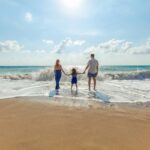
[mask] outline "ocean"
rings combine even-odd
[[[150,101],[150,66],[101,66],[99,69],[99,74],[97,78],[97,91],[102,96],[98,97],[90,97],[88,93],[88,87],[87,83],[88,79],[86,74],[78,76],[79,84],[78,94],[72,95],[70,91],[70,83],[71,77],[63,75],[61,81],[61,86],[60,95],[65,98],[69,98],[87,100],[93,100],[101,102],[127,102],[131,103],[140,102],[145,102]],[[55,85],[53,67],[49,66],[0,66],[0,99],[8,98],[12,97],[33,96],[44,96],[48,97],[50,90],[54,89]],[[78,72],[83,72],[85,66],[76,66]],[[69,73],[73,66],[64,66],[64,70]]]

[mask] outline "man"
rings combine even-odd
[[[94,54],[91,54],[91,61],[90,59],[85,69],[84,74],[88,68],[88,75],[89,81],[88,79],[89,92],[91,89],[91,77],[93,79],[94,83],[94,90],[96,90],[96,78],[98,74],[99,65],[97,60],[94,58]]]

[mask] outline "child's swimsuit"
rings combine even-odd
[[[72,78],[71,83],[73,84],[77,84],[77,75],[72,75]]]

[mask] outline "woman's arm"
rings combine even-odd
[[[65,74],[68,76],[73,75],[71,74]]]
[[[64,74],[67,75],[62,67],[61,65],[61,69]]]

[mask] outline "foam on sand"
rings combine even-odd
[[[143,81],[137,80],[114,80],[98,81],[97,84],[97,89],[98,93],[94,96],[90,97],[88,93],[88,88],[87,81],[81,80],[80,79],[78,87],[79,85],[79,87],[77,95],[73,94],[71,94],[70,86],[70,82],[61,82],[61,85],[60,96],[67,98],[79,99],[83,99],[85,101],[89,101],[89,99],[94,101],[105,102],[123,102],[121,103],[127,102],[131,103],[142,102],[146,102],[150,101],[150,80],[141,80]],[[35,96],[41,96],[48,97],[51,89],[54,89],[55,85],[54,81],[38,81],[22,80],[10,80],[6,80],[2,79],[1,81],[0,88],[0,97],[1,99],[11,97]]]

